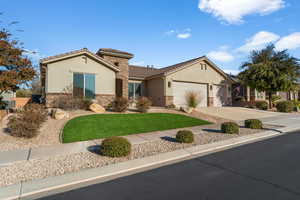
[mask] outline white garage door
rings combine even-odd
[[[187,105],[186,102],[186,93],[192,91],[197,93],[199,97],[200,101],[198,107],[207,107],[207,85],[205,84],[201,84],[182,82],[173,82],[173,94],[174,102],[175,106],[179,107],[183,107]]]
[[[214,105],[214,107],[221,107],[225,105],[226,105],[226,87],[221,85],[214,85],[213,88]]]

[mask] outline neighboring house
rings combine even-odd
[[[3,92],[0,96],[1,96],[3,101],[12,101],[15,97],[16,99],[16,92],[10,91],[6,91],[8,92]]]
[[[0,109],[8,108],[12,108],[16,106],[15,105],[16,92],[10,91],[5,91],[7,92],[3,92],[0,96],[3,98],[1,99],[5,104],[5,106],[0,106],[1,107]]]
[[[41,72],[41,80],[43,91],[47,106],[51,107],[56,98],[67,93],[73,93],[73,96],[90,98],[95,99],[104,106],[108,105],[115,97],[124,97],[132,99],[136,99],[141,96],[146,96],[152,101],[154,106],[165,106],[173,104],[179,107],[186,105],[186,93],[190,91],[197,92],[201,101],[199,107],[231,105],[231,86],[233,80],[205,56],[197,58],[167,67],[158,69],[152,67],[148,67],[129,65],[129,60],[135,55],[125,52],[112,49],[101,49],[95,54],[85,48],[79,50],[42,59],[40,62]]]
[[[252,89],[248,86],[242,85],[237,78],[237,77],[230,75],[229,75],[235,82],[232,86],[232,101],[233,105],[241,106],[240,105],[240,101],[242,97],[244,99],[242,100],[248,102],[259,101],[263,101],[267,100],[267,97],[265,92],[259,92],[255,89]],[[299,91],[290,91],[288,92],[276,92],[276,96],[277,95],[281,96],[281,100],[298,100],[299,98]]]

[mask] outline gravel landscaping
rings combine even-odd
[[[17,162],[9,166],[0,167],[0,186],[3,186],[17,183],[21,181],[26,181],[65,174],[66,173],[75,172],[81,169],[99,167],[128,160],[154,155],[160,153],[167,152],[196,145],[205,144],[251,134],[260,132],[260,130],[241,128],[239,135],[219,133],[219,125],[210,125],[207,129],[203,129],[200,133],[195,135],[195,142],[191,144],[182,144],[175,142],[173,138],[163,139],[157,141],[145,143],[137,145],[133,145],[132,153],[128,156],[123,158],[108,158],[92,152],[71,154],[64,156],[57,156],[45,159],[41,159]],[[266,126],[263,128],[274,128],[274,126]]]

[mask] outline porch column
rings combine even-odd
[[[207,102],[208,106],[207,104],[208,107],[213,107],[214,105],[214,100],[213,91],[214,87],[213,89],[213,84],[207,84],[208,90],[207,88],[208,93],[208,97]]]

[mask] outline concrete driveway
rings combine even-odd
[[[261,118],[274,117],[282,115],[286,115],[286,114],[274,112],[264,111],[239,107],[205,107],[197,109],[199,112],[205,114],[221,118],[226,119],[237,121],[239,121],[254,118]]]

